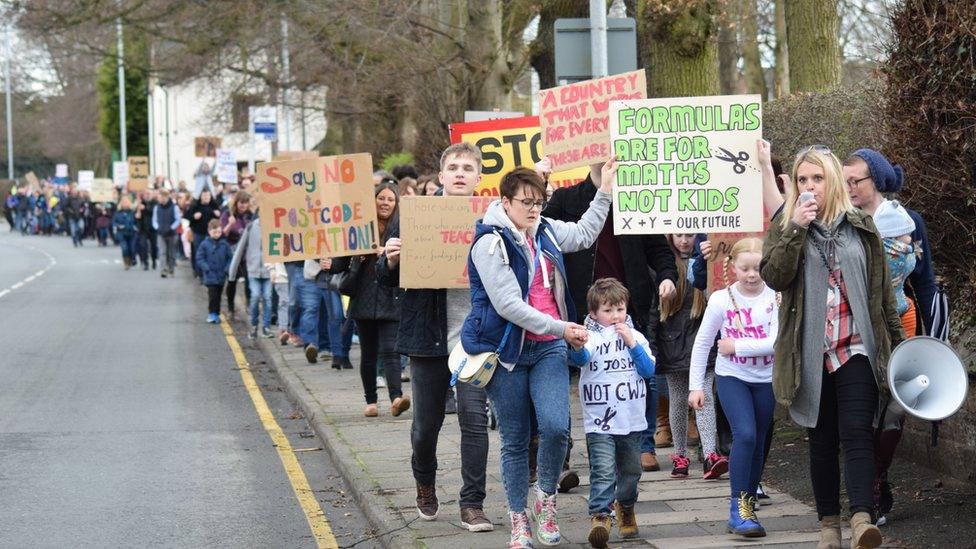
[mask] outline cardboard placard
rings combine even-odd
[[[208,157],[215,157],[222,144],[222,140],[220,137],[212,136],[205,136],[203,137],[196,137],[194,140],[195,156],[199,158]]]
[[[89,193],[90,195],[90,199],[93,203],[106,202],[116,202],[115,185],[112,179],[106,178],[93,178]]]
[[[35,173],[32,171],[30,171],[25,174],[25,178],[28,184],[28,188],[32,191],[41,189],[41,184]]]
[[[78,189],[84,191],[90,191],[92,187],[92,182],[94,179],[94,171],[88,170],[80,170],[78,173]]]
[[[317,158],[319,155],[318,151],[280,151],[273,157],[272,161],[298,160],[299,159]]]
[[[611,153],[609,145],[609,102],[613,100],[626,100],[643,99],[647,97],[646,72],[642,69],[616,75],[574,83],[539,91],[540,118],[543,141],[542,147],[546,155],[552,159],[554,171],[586,166],[608,159]]]
[[[127,189],[129,192],[145,190],[149,187],[149,159],[145,156],[130,156],[128,159],[128,174]]]
[[[741,95],[616,101],[610,102],[610,123],[611,145],[619,163],[613,188],[614,234],[640,234],[757,232],[763,230],[762,179],[757,157],[757,142],[762,136],[762,104],[759,95]]]
[[[218,149],[216,155],[215,169],[217,181],[221,183],[231,183],[236,184],[238,181],[238,175],[235,151],[227,149]]]
[[[465,123],[450,124],[451,143],[467,142],[477,146],[482,153],[482,178],[474,193],[484,196],[499,196],[498,188],[503,176],[516,167],[523,166],[531,168],[542,159],[541,134],[538,116],[525,117]],[[574,185],[584,180],[588,174],[588,167],[550,173],[549,183],[555,188]]]
[[[401,198],[399,219],[402,244],[400,259],[400,286],[404,288],[469,288],[467,261],[474,234],[475,222],[482,217],[494,198],[490,196],[456,197],[446,196],[427,197],[418,196],[406,196]]]
[[[317,158],[261,163],[257,165],[255,183],[262,233],[262,254],[265,262],[277,263],[290,261],[359,255],[376,252],[380,247],[374,194],[372,180],[372,159],[368,152]]]
[[[116,187],[125,188],[129,177],[129,168],[127,162],[119,161],[113,161],[113,167],[112,178]]]

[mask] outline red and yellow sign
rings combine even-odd
[[[531,168],[542,159],[541,138],[541,131],[537,115],[517,118],[492,120],[466,123],[457,123],[450,125],[451,143],[468,142],[479,148],[482,154],[482,179],[475,191],[477,195],[499,196],[498,188],[504,174],[519,166]],[[549,181],[554,188],[558,188],[576,185],[585,179],[589,172],[588,166],[551,173]]]

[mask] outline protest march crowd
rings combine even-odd
[[[936,288],[925,226],[920,215],[887,196],[902,189],[904,174],[879,152],[864,148],[841,160],[821,144],[799,150],[787,172],[763,140],[755,144],[769,226],[762,237],[741,238],[721,253],[706,234],[615,234],[611,192],[619,158],[592,164],[584,181],[554,190],[547,182],[553,167],[548,159],[504,173],[494,199],[476,225],[467,263],[470,288],[400,288],[401,256],[406,246],[399,219],[401,197],[410,195],[472,197],[482,176],[482,152],[470,143],[455,143],[442,152],[438,173],[421,177],[409,165],[373,175],[379,247],[372,254],[268,263],[263,255],[259,190],[253,176],[223,186],[201,169],[192,189],[158,179],[147,190],[95,205],[77,188],[43,182],[40,188],[18,188],[5,203],[10,228],[24,235],[70,234],[75,247],[90,239],[120,245],[124,269],[159,270],[161,277],[173,276],[178,260],[187,260],[208,294],[207,322],[219,323],[221,309],[233,319],[239,282],[249,302],[250,337],[276,338],[281,345],[302,347],[309,363],[328,361],[333,369],[352,369],[348,354],[355,336],[360,344],[365,417],[379,417],[379,390],[385,388],[392,417],[412,409],[411,460],[420,519],[434,521],[442,511],[436,489],[438,436],[447,412],[459,414],[462,488],[458,499],[461,524],[472,533],[494,530],[484,511],[489,423],[497,422],[501,437],[501,466],[511,526],[511,549],[560,544],[556,493],[574,490],[581,482],[570,461],[571,378],[578,378],[590,480],[590,545],[606,548],[614,521],[623,539],[639,535],[634,509],[641,472],[661,469],[659,450],[670,446],[671,477],[730,478],[729,532],[750,538],[766,535],[760,520],[763,468],[770,450],[776,401],[809,433],[810,476],[821,526],[819,548],[841,548],[840,458],[843,462],[853,547],[877,547],[883,541],[879,528],[894,503],[887,475],[902,427],[876,421],[887,400],[884,368],[892,349],[906,338],[931,332]],[[492,369],[490,380],[460,379],[452,357],[457,347],[466,360]],[[722,265],[723,287],[708,288],[708,264]]]

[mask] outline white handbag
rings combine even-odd
[[[452,375],[450,383],[452,387],[459,381],[483,388],[490,382],[491,378],[499,364],[499,355],[509,336],[512,326],[509,322],[498,348],[493,352],[485,352],[473,355],[468,353],[464,350],[460,341],[456,344],[449,357],[448,365]]]

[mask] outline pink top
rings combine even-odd
[[[552,289],[555,273],[555,266],[545,258],[544,254],[539,254],[539,263],[529,289],[528,298],[528,304],[535,309],[559,321],[561,318]],[[542,335],[526,332],[525,338],[534,341],[552,341],[560,338],[549,334]],[[531,258],[535,256],[535,242],[530,238],[526,238]],[[547,282],[544,277],[549,278]]]

